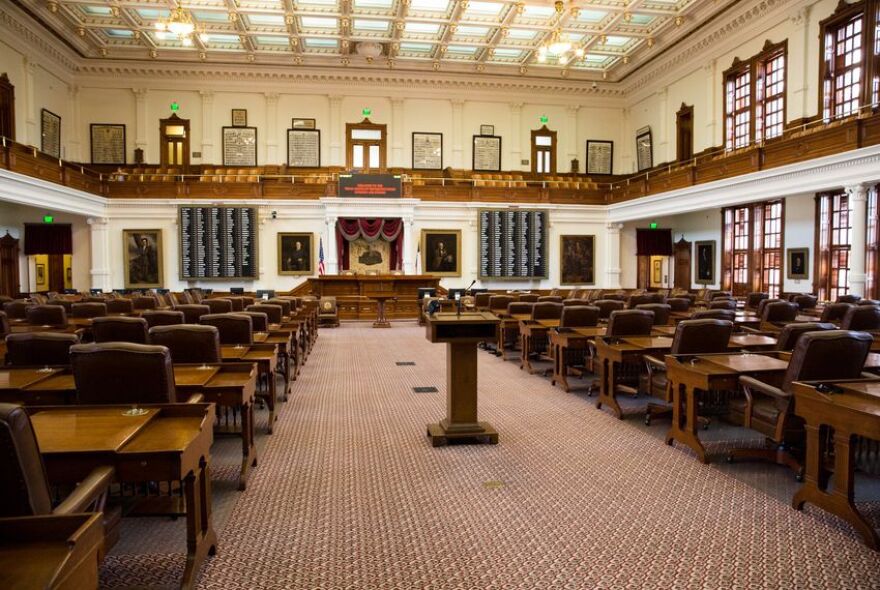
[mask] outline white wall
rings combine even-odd
[[[801,280],[787,279],[787,254],[784,260],[783,279],[783,292],[815,292],[813,286],[814,272],[813,272],[815,236],[815,195],[811,193],[788,197],[785,201],[785,221],[784,244],[786,251],[791,248],[808,248],[810,253],[807,266],[809,279]]]

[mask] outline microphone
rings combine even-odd
[[[467,289],[465,291],[466,294],[470,292],[471,290],[471,289],[477,281],[478,280],[474,279]]]

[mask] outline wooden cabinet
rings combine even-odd
[[[19,274],[19,240],[12,237],[8,232],[0,240],[0,295],[12,297],[16,297],[20,293]]]

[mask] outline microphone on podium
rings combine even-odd
[[[466,294],[470,293],[471,290],[474,285],[477,281],[475,278],[470,285],[466,288],[465,293]]]

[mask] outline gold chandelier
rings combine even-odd
[[[559,29],[555,29],[552,33],[549,40],[542,44],[538,49],[537,59],[538,63],[546,63],[548,55],[554,56],[560,65],[566,65],[575,58],[579,59],[584,57],[584,50],[580,47],[576,47],[569,41],[563,39]]]
[[[192,36],[196,29],[192,16],[178,4],[171,12],[167,18],[156,21],[155,28],[161,38],[175,37],[185,46],[193,46],[193,40]],[[203,31],[199,36],[204,43],[208,40],[207,36]]]

